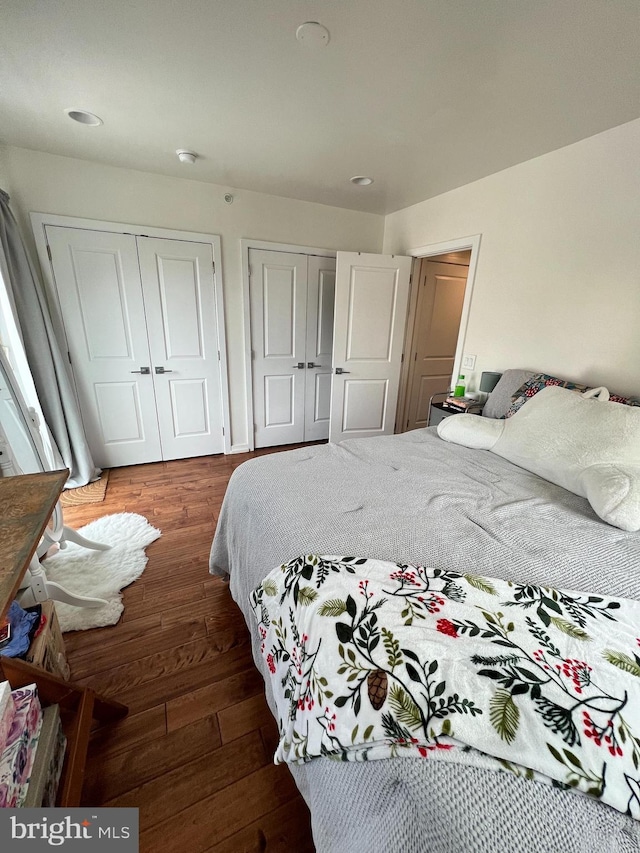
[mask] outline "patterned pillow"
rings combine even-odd
[[[640,399],[613,394],[610,394],[609,399],[610,402],[614,402],[634,407],[640,407]]]
[[[511,403],[504,417],[509,418],[514,414],[532,397],[545,387],[552,386],[557,386],[582,393],[590,388],[586,385],[563,380],[543,373],[539,373],[534,375],[524,383],[520,387],[511,398]],[[622,396],[623,395],[610,394],[609,401],[640,408],[640,399]]]
[[[580,392],[587,391],[589,386],[581,384],[563,380],[544,373],[535,374],[520,387],[511,398],[511,404],[507,410],[504,418],[510,418],[532,397],[545,387],[552,386],[556,386]]]

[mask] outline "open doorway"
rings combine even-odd
[[[416,258],[414,264],[413,283],[407,327],[400,395],[396,425],[396,433],[426,427],[428,423],[429,402],[433,395],[445,393],[450,389],[459,348],[460,331],[472,253],[470,248]]]

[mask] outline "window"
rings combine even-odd
[[[13,304],[0,269],[0,346],[13,373],[13,377],[29,409],[34,415],[33,421],[38,424],[38,430],[46,458],[52,470],[61,466],[59,455],[55,449],[48,429],[46,425],[24,349],[23,341],[15,319]],[[9,420],[4,431],[14,457],[20,462],[26,458],[23,442],[17,431],[11,429],[11,420]],[[21,470],[26,473],[25,469],[34,470],[33,463],[20,464]],[[17,412],[13,412],[13,418],[17,418]],[[33,453],[29,452],[29,458]]]

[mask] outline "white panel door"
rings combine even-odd
[[[217,335],[214,270],[211,245],[170,239],[138,237],[137,241],[159,425],[163,460],[221,453],[224,449],[222,426],[221,384]]]
[[[46,232],[86,434],[96,464],[103,468],[156,461],[162,458],[151,367],[135,237],[128,235],[46,225]]]
[[[305,406],[305,418],[304,441],[314,441],[328,439],[331,397],[333,336],[336,258],[309,256],[308,261],[307,314]]]
[[[251,249],[249,253],[250,281],[250,300],[255,448],[300,442],[304,441],[307,307],[307,257],[299,254]]]
[[[396,410],[412,261],[411,257],[337,252],[333,355],[334,374],[332,385],[330,428],[330,442],[336,442],[349,438],[368,437],[393,433]]]

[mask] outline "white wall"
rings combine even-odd
[[[11,187],[10,184],[6,159],[6,149],[0,146],[0,189],[10,194]]]
[[[225,313],[231,406],[232,446],[246,445],[246,403],[240,239],[245,238],[333,249],[377,252],[381,250],[384,219],[380,216],[193,181],[107,166],[96,163],[17,148],[4,149],[4,176],[12,189],[12,209],[21,222],[25,236],[32,239],[28,212],[41,212],[215,234],[222,237]],[[233,205],[226,204],[222,196],[230,190],[234,196]],[[0,179],[3,174],[0,159]]]
[[[400,253],[418,247],[478,233],[482,235],[473,300],[464,351],[478,356],[475,379],[483,369],[532,368],[595,384],[606,384],[617,392],[640,394],[640,173],[637,167],[640,144],[640,119],[382,218],[383,217],[239,190],[232,205],[224,204],[225,187],[128,170],[16,148],[0,149],[0,186],[12,192],[12,206],[29,237],[28,212],[35,211],[219,234],[222,238],[233,445],[246,444],[245,377],[239,238],[380,252],[384,226],[384,251]]]
[[[603,384],[620,393],[640,393],[640,122],[634,121],[387,216],[383,251],[402,253],[422,246],[478,233],[482,235],[472,304],[464,351],[477,356],[475,382],[483,369],[530,368],[593,384]]]

